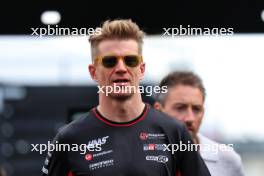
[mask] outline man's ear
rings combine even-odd
[[[140,74],[141,74],[139,79],[142,80],[144,78],[145,68],[145,63],[141,63],[140,66]]]
[[[95,68],[94,64],[89,64],[88,67],[89,72],[92,79],[97,82],[96,70],[96,66]]]
[[[162,105],[158,102],[156,101],[153,106],[154,108],[158,110],[162,110]]]

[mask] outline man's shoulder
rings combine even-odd
[[[199,140],[202,145],[218,145],[220,144],[215,141],[211,139],[210,139],[207,137],[199,133],[197,134],[199,139]]]
[[[241,167],[242,163],[240,155],[235,151],[232,145],[221,144],[214,141],[200,134],[198,135],[199,137],[200,142],[203,146],[208,145],[206,146],[212,148],[217,147],[217,160],[219,160],[221,162],[233,167]],[[207,151],[206,153],[207,155],[211,152],[209,151]],[[212,154],[216,151],[212,151],[211,151]]]
[[[152,119],[151,119],[153,122],[166,127],[168,128],[172,127],[170,128],[177,128],[181,129],[185,127],[185,124],[178,120],[162,112],[151,107],[150,110],[150,114],[152,117]]]
[[[223,161],[229,165],[235,168],[243,167],[242,166],[242,161],[240,155],[235,151],[233,147],[227,146],[226,146],[225,150],[219,150],[219,159]]]
[[[87,129],[87,128],[88,125],[92,125],[92,118],[90,110],[89,112],[84,113],[80,115],[79,116],[78,118],[72,121],[64,126],[60,128],[57,135],[63,138],[71,137],[79,133],[83,129]]]

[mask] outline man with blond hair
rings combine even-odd
[[[191,143],[191,138],[184,124],[180,123],[173,119],[167,118],[165,114],[155,110],[147,104],[143,103],[140,92],[137,89],[141,80],[143,79],[145,71],[145,66],[142,55],[142,48],[144,32],[135,23],[130,20],[115,20],[113,21],[106,21],[101,28],[100,33],[90,37],[92,58],[92,64],[88,65],[89,72],[93,80],[97,82],[99,89],[99,105],[92,109],[81,118],[72,122],[62,129],[61,129],[53,141],[57,144],[86,144],[90,150],[83,154],[71,151],[57,151],[49,152],[43,168],[43,175],[54,176],[74,175],[75,176],[102,176],[106,175],[121,176],[175,176],[176,174],[184,176],[209,176],[210,174],[198,152],[194,151],[172,151],[171,144]],[[108,92],[114,87],[124,91],[116,91]],[[125,87],[136,87],[136,89],[121,89]]]

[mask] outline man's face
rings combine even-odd
[[[116,86],[120,87],[129,86],[138,86],[141,79],[143,79],[145,68],[145,64],[140,62],[140,65],[136,67],[127,67],[121,58],[114,67],[110,68],[106,68],[100,63],[93,65],[89,66],[90,73],[93,79],[97,81],[99,86]],[[130,39],[126,40],[119,40],[105,40],[99,43],[98,47],[99,55],[97,56],[103,56],[114,55],[118,56],[131,55],[139,55],[139,51],[138,44],[135,40]],[[111,93],[107,95],[113,98],[128,98],[132,96],[134,92],[123,92],[125,93],[119,92],[121,93]]]
[[[204,113],[203,100],[203,96],[200,90],[197,88],[185,85],[177,85],[169,89],[168,94],[163,107],[162,105],[160,108],[161,110],[171,116],[185,123],[195,142],[197,142],[197,133],[199,129]]]

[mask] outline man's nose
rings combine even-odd
[[[194,113],[192,109],[193,108],[188,108],[188,110],[186,112],[184,120],[186,123],[192,123],[194,121],[195,117]]]
[[[125,73],[127,70],[127,68],[123,60],[121,59],[119,59],[117,64],[115,68],[115,72],[120,73]]]

